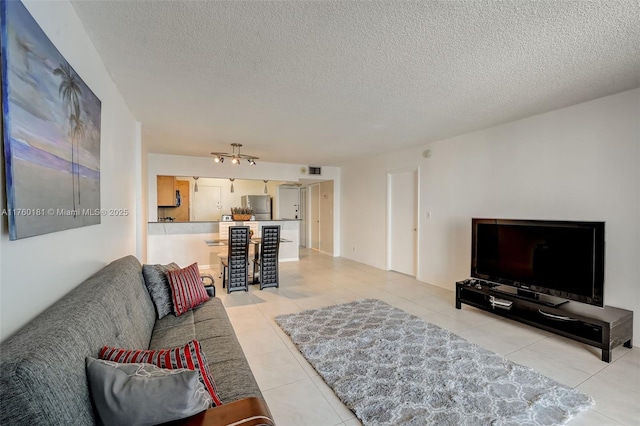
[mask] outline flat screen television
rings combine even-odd
[[[474,219],[472,221],[472,249],[471,276],[499,284],[494,290],[517,294],[522,297],[532,297],[551,305],[557,305],[570,300],[603,307],[605,253],[604,222],[548,221],[536,220],[486,219]]]

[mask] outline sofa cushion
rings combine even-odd
[[[216,384],[211,374],[207,358],[202,350],[201,344],[196,340],[192,340],[185,345],[167,349],[150,350],[117,348],[105,346],[99,351],[99,358],[120,363],[147,363],[155,365],[161,368],[173,369],[182,368],[187,368],[191,370],[197,370],[200,376],[200,380],[205,386],[212,398],[214,407],[222,404],[216,389]]]
[[[173,305],[170,285],[167,276],[167,271],[180,269],[176,263],[171,263],[167,265],[153,264],[146,264],[142,266],[142,271],[146,287],[156,308],[157,317],[159,320],[173,311]]]
[[[201,280],[197,262],[183,269],[167,271],[167,275],[171,289],[174,313],[178,316],[201,304],[210,298]]]
[[[156,322],[149,347],[153,349],[176,346],[190,339],[198,339],[208,357],[210,370],[216,381],[218,394],[223,403],[231,402],[248,397],[262,397],[261,393],[234,332],[225,309],[220,298],[214,297],[205,303],[181,316],[177,317],[170,315]]]
[[[132,426],[157,424],[185,418],[201,412],[209,408],[212,402],[209,393],[200,381],[198,372],[186,369],[162,369],[152,364],[136,363],[125,364],[88,357],[86,361],[88,379],[92,397],[103,426],[112,426],[127,425]]]

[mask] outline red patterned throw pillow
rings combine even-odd
[[[215,383],[209,369],[208,363],[201,347],[200,343],[196,340],[192,340],[184,346],[170,349],[150,350],[131,350],[104,346],[99,353],[99,358],[120,363],[145,363],[155,365],[161,368],[170,369],[186,368],[192,370],[197,370],[200,375],[200,379],[212,397],[213,402],[213,406],[223,405],[218,395]]]
[[[185,268],[177,270],[171,270],[167,271],[167,277],[169,281],[172,295],[174,312],[177,317],[193,308],[210,299],[202,283],[197,263],[195,263]]]

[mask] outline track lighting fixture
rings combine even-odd
[[[225,158],[231,158],[232,164],[239,165],[242,159],[247,159],[250,165],[256,165],[255,159],[256,160],[260,158],[258,157],[239,153],[243,144],[236,143],[232,143],[232,153],[213,152],[210,154],[214,156],[214,162],[219,163],[223,163]]]

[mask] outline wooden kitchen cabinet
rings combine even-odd
[[[176,207],[176,193],[177,185],[175,176],[157,176],[157,201],[158,207]]]
[[[177,180],[176,185],[176,189],[180,192],[181,198],[181,205],[172,210],[172,216],[174,216],[174,222],[189,222],[190,220],[189,208],[190,202],[189,203],[190,193],[190,185],[189,181]]]

